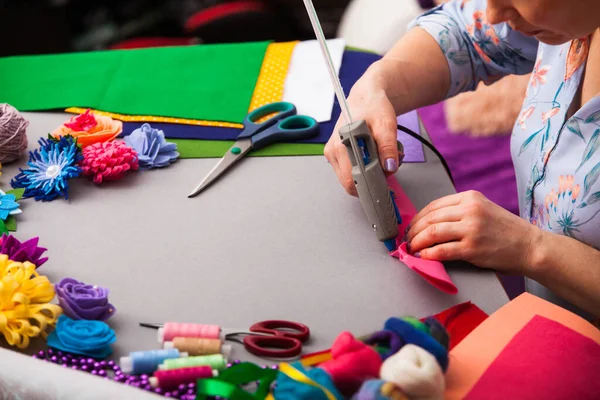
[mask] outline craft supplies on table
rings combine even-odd
[[[199,366],[197,367],[193,367],[177,369],[156,371],[153,376],[148,379],[150,384],[154,388],[160,387],[163,390],[173,390],[179,387],[180,385],[194,383],[198,380],[218,376],[218,371],[213,369],[209,366]]]
[[[140,323],[142,327],[158,329],[158,339],[159,343],[172,340],[179,337],[217,339],[234,341],[244,345],[247,351],[259,357],[286,359],[299,356],[302,351],[302,344],[310,339],[310,330],[306,325],[296,322],[281,320],[267,320],[255,323],[247,331],[241,330],[224,329],[217,325],[168,322],[164,324]],[[237,338],[243,335],[243,340]]]
[[[158,350],[138,351],[129,353],[129,356],[121,357],[120,362],[120,366],[122,371],[127,374],[132,374],[136,375],[152,373],[158,369],[159,365],[168,359],[176,359],[182,357],[187,357],[188,353],[181,353],[176,349],[160,349]]]
[[[292,103],[282,102],[277,102],[260,107],[247,115],[244,121],[244,129],[240,134],[234,144],[197,187],[192,192],[188,197],[192,197],[197,195],[211,184],[248,153],[252,150],[259,150],[273,143],[297,140],[314,136],[318,134],[318,123],[311,117],[297,115],[296,107]],[[261,122],[265,117],[269,118]]]

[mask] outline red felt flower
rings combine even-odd
[[[104,142],[98,143],[88,146],[83,149],[83,159],[81,166],[84,175],[93,177],[93,181],[98,184],[108,180],[116,180],[122,177],[128,170],[137,170],[139,166],[138,161],[138,156],[135,150],[129,147],[122,141]]]

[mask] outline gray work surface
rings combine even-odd
[[[329,348],[336,336],[344,330],[360,335],[380,329],[388,317],[408,315],[425,317],[465,301],[471,301],[490,314],[509,301],[494,273],[467,266],[452,266],[448,270],[460,293],[450,296],[439,291],[387,253],[368,225],[359,200],[344,193],[325,157],[288,157],[246,158],[224,177],[196,198],[188,199],[187,195],[216,163],[217,159],[180,160],[165,169],[130,173],[122,180],[97,186],[85,177],[70,181],[69,201],[61,199],[46,203],[23,199],[16,237],[22,240],[39,235],[40,245],[48,248],[49,261],[38,270],[56,283],[66,276],[110,289],[110,301],[118,311],[108,322],[118,334],[113,356],[120,356],[132,351],[158,349],[157,331],[137,326],[139,322],[175,321],[217,324],[225,328],[246,329],[255,322],[267,319],[285,319],[304,323],[311,328],[311,340],[305,347],[306,352]],[[453,187],[435,155],[426,148],[427,163],[403,165],[397,175],[398,181],[419,210],[432,200],[453,192]],[[24,113],[29,122],[30,150],[37,147],[37,140],[64,122],[69,114]],[[26,162],[25,157],[21,162],[4,167],[0,188],[10,190],[9,181]],[[257,361],[236,344],[231,358]]]

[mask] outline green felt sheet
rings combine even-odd
[[[241,123],[247,114],[265,53],[269,42],[251,42],[249,43],[206,45],[108,51],[0,58],[0,103],[8,103],[21,111],[37,111],[78,107],[85,107],[123,114],[136,115],[140,114]]]
[[[218,141],[185,139],[169,139],[169,142],[177,143],[180,158],[219,158],[223,156],[234,143],[233,141]],[[277,143],[256,151],[251,151],[247,156],[292,156],[315,155],[323,155],[324,148],[324,144],[285,143]]]

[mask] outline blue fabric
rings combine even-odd
[[[105,322],[92,320],[74,320],[64,315],[59,316],[55,330],[51,332],[47,339],[47,345],[52,348],[70,353],[82,355],[98,359],[102,359],[108,357],[112,352],[110,345],[116,341],[116,336],[114,330],[109,327]]]
[[[447,370],[449,361],[447,351],[441,344],[428,334],[419,330],[409,323],[399,318],[389,318],[385,324],[384,329],[396,332],[406,344],[413,344],[424,349],[434,356],[444,372]]]
[[[166,138],[177,139],[231,140],[235,140],[242,129],[177,124],[161,123],[153,123],[152,127],[159,130],[163,130]],[[373,54],[356,51],[345,51],[340,70],[340,81],[347,97],[352,87],[368,68],[373,63],[381,58],[381,56]],[[299,143],[326,143],[331,135],[337,121],[342,113],[339,105],[336,100],[332,113],[332,120],[319,124],[319,134],[313,138],[297,141]],[[142,122],[123,122],[123,136],[128,135],[133,131],[142,127],[146,123]]]
[[[276,400],[328,400],[326,396],[321,389],[315,387],[310,385],[295,381],[280,371],[277,376],[276,385],[273,394]],[[327,372],[320,368],[304,369],[306,368],[297,362],[290,365],[311,379],[327,389],[338,399],[344,399],[343,395],[337,389]]]

